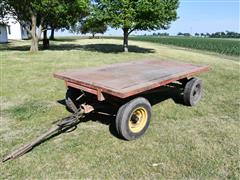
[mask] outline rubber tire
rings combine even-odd
[[[202,80],[201,80],[197,78],[191,78],[186,84],[184,90],[184,92],[183,97],[185,105],[190,106],[195,106],[200,100],[202,96],[202,88],[203,90],[202,84]],[[194,92],[197,86],[198,86],[199,89],[197,90],[199,91],[197,96],[195,98],[194,96]]]
[[[74,88],[68,87],[65,98],[65,102],[67,110],[71,112],[73,112],[72,108],[71,110],[71,106],[68,102],[67,100],[69,97],[78,109],[80,106],[80,104],[76,99],[83,93],[79,90]]]
[[[178,81],[182,84],[182,88],[183,86],[184,88],[189,80],[186,78],[182,79],[181,79]]]
[[[116,124],[116,129],[119,135],[126,140],[134,140],[141,137],[146,131],[148,129],[150,122],[152,112],[151,111],[151,105],[147,99],[140,97],[138,98],[136,98],[125,104],[120,107],[117,114],[116,119],[115,126]],[[128,122],[131,115],[134,110],[139,107],[142,107],[146,109],[148,116],[146,124],[142,130],[140,132],[136,133],[131,132],[130,128],[129,130]]]

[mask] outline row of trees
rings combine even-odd
[[[217,38],[240,38],[240,33],[228,31],[224,32],[220,32],[210,33],[195,33],[194,36],[198,37],[202,37]],[[191,34],[189,33],[182,33],[180,32],[176,35],[181,36],[191,36]]]
[[[0,7],[1,12],[0,17],[0,21],[6,23],[7,19],[9,15],[13,17],[28,31],[31,36],[32,41],[30,51],[38,51],[39,40],[43,31],[46,39],[47,30],[51,29],[53,33],[55,29],[65,28],[68,29],[71,27],[72,31],[84,33],[88,32],[105,31],[108,26],[115,28],[119,28],[123,30],[124,42],[123,40],[124,51],[128,52],[128,38],[131,33],[136,30],[152,30],[167,29],[172,21],[177,20],[177,15],[176,11],[179,5],[179,0],[156,0],[152,1],[146,0],[20,0],[2,0]],[[98,28],[97,30],[93,28]]]
[[[169,33],[155,33],[155,32],[151,35],[156,36],[169,36]]]
[[[176,35],[179,36],[187,36],[188,37],[192,35],[189,33],[184,33],[180,32]]]
[[[213,38],[240,38],[240,33],[228,31],[224,32],[218,32],[210,34],[207,33],[206,36]]]

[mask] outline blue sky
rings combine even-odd
[[[203,33],[209,32],[209,33],[228,30],[231,31],[240,32],[240,26],[239,22],[240,20],[239,16],[240,6],[240,0],[180,0],[180,5],[178,9],[178,15],[179,19],[172,23],[169,29],[165,31],[156,31],[159,32],[167,32],[173,35],[177,34],[179,32],[187,32],[193,34],[196,32]],[[109,28],[105,35],[122,35],[122,31]],[[62,32],[59,31],[55,34],[60,36],[73,35],[66,31]],[[132,32],[136,35],[143,34],[151,34],[154,32],[144,31],[139,32]]]

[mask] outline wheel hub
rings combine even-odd
[[[137,123],[140,119],[139,116],[138,116],[135,114],[133,114],[131,118],[131,120],[133,123]]]
[[[138,108],[133,111],[131,117],[130,115],[129,124],[129,128],[133,133],[137,133],[141,131],[145,126],[148,118],[148,114],[146,109],[142,107],[141,107],[139,108]]]

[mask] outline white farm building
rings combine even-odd
[[[8,42],[9,39],[14,40],[19,40],[28,39],[29,37],[27,31],[19,24],[21,23],[15,22],[17,21],[11,18],[8,21],[8,23],[2,24],[4,23],[0,24],[0,43],[3,43]]]

